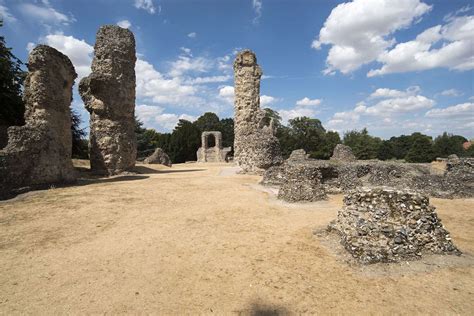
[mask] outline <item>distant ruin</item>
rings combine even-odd
[[[25,81],[24,99],[25,103],[25,126],[8,127],[8,142],[5,148],[0,151],[0,192],[5,194],[15,188],[47,184],[71,182],[76,181],[76,175],[72,165],[71,154],[72,146],[70,105],[72,98],[72,86],[77,75],[69,58],[55,49],[45,45],[39,45],[30,52],[28,63],[28,74]]]
[[[167,154],[160,148],[156,148],[152,155],[151,155],[145,159],[144,159],[143,163],[146,164],[161,164],[170,167],[172,166],[171,160]]]
[[[109,175],[120,173],[129,170],[134,167],[137,153],[135,130],[135,87],[136,83],[135,70],[136,55],[135,48],[135,41],[133,33],[127,29],[112,25],[101,26],[97,33],[96,42],[94,48],[94,58],[92,64],[92,73],[87,77],[82,79],[79,86],[79,91],[86,107],[90,114],[90,136],[89,149],[91,169],[94,173]]]
[[[396,190],[383,187],[374,189],[364,188],[349,192],[344,198],[344,207],[338,213],[337,219],[330,224],[329,231],[335,231],[340,235],[342,244],[349,253],[361,263],[389,262],[419,258],[424,254],[457,254],[461,253],[454,245],[448,232],[443,226],[436,213],[435,207],[430,205],[428,197],[408,190]]]
[[[234,121],[234,130],[235,134],[234,145],[234,159],[244,172],[260,173],[272,166],[279,164],[283,161],[278,140],[274,135],[273,121],[267,119],[264,111],[260,109],[260,80],[262,75],[262,71],[257,62],[255,53],[249,50],[243,50],[237,54],[234,64],[234,83],[235,99],[234,108],[235,112]]]
[[[222,143],[222,133],[219,131],[207,131],[202,133],[201,138],[201,146],[197,152],[197,162],[227,162],[227,157],[233,148],[229,147],[223,148]],[[209,138],[213,137],[215,145],[213,147],[209,147]]]
[[[357,159],[353,153],[351,147],[341,144],[337,144],[335,148],[334,149],[333,154],[330,159],[331,160],[339,161],[344,162],[349,162],[356,161]]]

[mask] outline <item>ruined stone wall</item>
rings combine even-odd
[[[329,225],[329,230],[339,233],[342,244],[349,253],[361,263],[389,262],[402,260],[419,258],[424,254],[460,254],[459,250],[455,247],[448,232],[443,226],[436,213],[435,207],[430,205],[428,197],[408,190],[395,190],[381,187],[372,189],[362,188],[348,193],[344,198],[344,207],[338,212],[337,219]]]
[[[161,164],[169,167],[173,166],[171,160],[167,154],[160,148],[156,148],[152,155],[146,158],[143,162],[145,164]]]
[[[263,72],[257,63],[256,55],[251,50],[245,50],[238,53],[234,62],[234,81],[235,101],[234,108],[235,112],[234,121],[234,130],[235,134],[234,145],[234,159],[244,172],[253,172],[260,173],[271,166],[282,162],[282,157],[278,140],[274,135],[274,130],[271,122],[266,122],[265,117],[265,112],[260,109],[260,80]]]
[[[337,144],[335,148],[334,149],[333,154],[330,159],[333,160],[339,161],[346,162],[356,161],[357,160],[350,147],[342,144]]]
[[[231,152],[232,148],[230,147],[223,148],[222,143],[222,133],[219,131],[204,131],[201,136],[201,146],[197,152],[197,162],[227,162],[227,155]],[[208,147],[208,140],[210,136],[213,136],[215,140],[215,146],[211,147]]]
[[[288,202],[313,202],[327,199],[327,195],[324,188],[321,184],[321,179],[322,177],[320,171],[317,167],[309,168],[307,166],[295,164],[290,166],[286,170],[285,177],[278,193],[278,198]]]
[[[92,171],[96,173],[112,175],[134,168],[137,152],[136,148],[135,123],[134,119],[135,109],[135,87],[136,83],[135,70],[135,64],[136,60],[134,35],[130,30],[113,25],[101,26],[97,33],[91,74],[80,82],[79,91],[87,109],[90,114],[90,136],[89,151]]]
[[[19,187],[52,183],[69,182],[76,180],[71,158],[72,145],[70,105],[72,98],[72,86],[77,75],[69,58],[53,48],[45,45],[39,45],[30,52],[28,63],[28,74],[25,81],[24,99],[25,103],[25,125],[20,127],[16,126],[8,128],[8,142],[5,148],[0,151],[0,191],[6,192]]]

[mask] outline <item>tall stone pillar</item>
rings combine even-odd
[[[28,63],[28,74],[25,81],[24,97],[25,105],[25,125],[8,127],[8,142],[5,148],[0,151],[0,195],[6,195],[14,188],[57,183],[72,182],[76,180],[71,158],[72,150],[71,117],[70,106],[72,98],[72,86],[77,75],[69,58],[53,48],[45,45],[39,45],[30,52]]]
[[[260,109],[260,80],[263,72],[257,62],[255,53],[249,50],[243,50],[237,54],[234,64],[234,87],[235,95],[234,108],[235,112],[234,123],[234,130],[235,134],[234,145],[234,159],[238,165],[242,168],[243,172],[260,173],[271,166],[282,162],[282,158],[278,139],[274,135],[273,125],[271,121],[266,119],[264,111]]]
[[[135,64],[136,60],[134,35],[130,30],[113,25],[101,26],[97,33],[91,74],[80,82],[79,91],[87,109],[90,114],[90,135],[89,152],[92,171],[99,174],[111,175],[120,173],[134,167],[137,153],[136,147],[135,124],[135,87],[136,83],[135,70]]]

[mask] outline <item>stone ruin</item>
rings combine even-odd
[[[343,209],[338,212],[337,219],[330,224],[328,230],[337,232],[341,238],[341,243],[349,253],[361,263],[366,264],[380,262],[393,262],[420,258],[424,254],[462,254],[459,250],[455,247],[448,232],[443,226],[435,211],[435,207],[430,205],[428,197],[408,190],[395,190],[382,187],[373,189],[363,188],[352,191],[345,196]]]
[[[370,187],[387,186],[399,189],[409,188],[430,196],[442,198],[465,198],[474,197],[474,158],[448,159],[446,170],[440,174],[438,170],[431,169],[431,164],[416,164],[374,160],[346,162],[342,165],[339,161],[329,160],[306,159],[302,153],[292,154],[282,165],[273,166],[266,170],[261,183],[268,186],[281,187],[286,184],[288,179],[295,170],[294,166],[308,169],[308,174],[314,174],[313,169],[318,169],[321,175],[320,184],[327,194],[336,194],[345,193],[362,186]],[[310,176],[307,181],[312,181]],[[301,175],[306,174],[301,171]]]
[[[92,72],[89,76],[82,79],[79,86],[79,91],[86,107],[90,114],[90,135],[89,150],[91,169],[94,173],[109,175],[117,174],[129,170],[134,167],[137,153],[135,130],[135,87],[136,83],[135,70],[136,55],[135,50],[135,41],[133,33],[127,29],[112,25],[101,26],[97,34],[94,49],[94,58],[92,64]]]
[[[70,105],[72,98],[72,86],[77,75],[69,58],[52,47],[39,45],[30,52],[28,63],[28,74],[25,81],[24,97],[25,103],[25,125],[8,127],[8,142],[5,148],[0,151],[0,195],[7,195],[14,189],[39,185],[72,182],[76,180],[76,175],[72,163],[71,156],[72,146]]]
[[[278,193],[278,198],[290,202],[311,202],[328,199],[324,188],[321,184],[321,174],[319,168],[307,168],[301,165],[296,164],[288,167],[286,175],[283,180],[283,182]]]
[[[201,146],[197,152],[197,162],[227,162],[228,160],[227,156],[233,149],[230,147],[223,148],[222,143],[222,133],[219,131],[207,131],[202,133],[201,138]],[[214,137],[215,142],[215,146],[209,147],[209,137]]]
[[[266,118],[264,111],[260,109],[260,80],[262,75],[262,71],[257,62],[255,53],[249,50],[243,50],[237,54],[234,64],[234,80],[235,100],[234,108],[235,112],[234,123],[234,131],[235,135],[234,144],[234,159],[243,172],[256,173],[263,173],[264,170],[274,165],[280,164],[283,160],[281,154],[279,142],[274,133],[273,121]]]
[[[151,155],[144,160],[143,163],[148,164],[161,164],[170,167],[172,166],[171,160],[167,154],[160,148],[156,148],[152,155]]]
[[[350,147],[342,144],[337,144],[330,159],[332,160],[344,162],[350,162],[355,161],[357,160]]]

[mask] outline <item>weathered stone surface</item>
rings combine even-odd
[[[311,159],[293,159],[289,158],[283,164],[269,168],[263,175],[262,184],[273,186],[282,186],[285,182],[290,166],[299,165],[309,169],[318,168],[321,174],[321,183],[327,193],[335,194],[352,190],[362,186],[370,187],[383,185],[401,189],[410,188],[430,196],[442,198],[459,198],[474,197],[474,158],[466,158],[452,159],[447,161],[447,168],[443,175],[432,170],[430,164],[418,164],[377,161],[362,161],[346,162],[342,164],[338,161],[330,161]]]
[[[219,131],[207,131],[202,133],[201,138],[201,146],[197,152],[197,162],[227,162],[227,156],[233,149],[230,147],[223,148],[222,143],[222,133]],[[208,143],[209,137],[214,137],[215,141],[215,146],[211,147],[208,147]]]
[[[128,170],[134,167],[137,153],[136,144],[134,113],[135,113],[135,87],[136,83],[135,70],[136,55],[135,50],[135,41],[132,31],[113,25],[101,26],[97,33],[96,42],[94,48],[94,58],[92,64],[92,73],[87,77],[82,79],[79,86],[79,91],[87,109],[90,114],[90,136],[89,151],[92,171],[96,173],[112,175]]]
[[[347,162],[347,161],[351,162],[357,160],[350,147],[342,144],[337,144],[330,159],[333,160]]]
[[[146,164],[161,164],[170,167],[172,166],[171,160],[167,154],[160,148],[156,148],[153,154],[146,158],[143,162]]]
[[[30,52],[28,63],[28,74],[25,81],[24,97],[26,110],[24,126],[13,126],[8,129],[8,142],[5,148],[0,151],[0,192],[7,193],[15,188],[46,184],[70,182],[75,181],[76,177],[71,160],[71,150],[72,146],[70,104],[72,99],[72,86],[77,75],[69,58],[53,48],[45,45],[39,45]]]
[[[287,168],[283,183],[278,193],[278,198],[290,202],[311,202],[323,200],[327,198],[326,193],[320,182],[322,177],[319,169],[316,167],[311,168],[303,165],[299,165],[291,165]]]
[[[344,198],[344,207],[338,213],[337,219],[329,225],[329,230],[338,232],[341,237],[341,243],[349,253],[361,263],[392,262],[402,260],[419,258],[424,254],[460,254],[459,250],[455,247],[448,232],[443,226],[435,211],[435,207],[430,205],[428,197],[408,190],[395,190],[382,187],[373,189],[363,188],[348,193]]]
[[[234,159],[244,172],[257,173],[261,173],[266,169],[274,165],[280,164],[283,160],[281,155],[279,141],[274,135],[273,122],[266,119],[264,111],[260,109],[260,79],[262,75],[262,71],[257,62],[255,54],[249,50],[244,50],[238,53],[234,62],[235,115],[234,120],[235,124],[234,155]]]
[[[294,161],[303,161],[307,160],[309,155],[306,153],[304,149],[299,149],[297,150],[293,150],[288,159]]]

